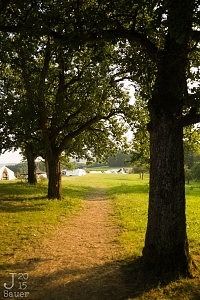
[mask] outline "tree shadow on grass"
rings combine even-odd
[[[93,201],[107,201],[108,199],[105,188],[94,187],[88,186],[71,186],[69,187],[64,187],[63,190],[63,196],[73,198],[81,198],[82,200]]]
[[[0,211],[6,212],[9,213],[27,212],[43,211],[45,206],[45,203],[28,203],[24,204],[24,201],[13,201],[9,200],[9,201],[4,200],[0,200]]]
[[[62,195],[65,197],[78,198],[83,197],[83,199],[86,198],[89,193],[93,190],[95,190],[95,188],[93,188],[90,186],[82,186],[73,185],[69,186],[66,186],[62,188]]]
[[[35,268],[37,264],[45,261],[49,261],[52,259],[50,258],[45,259],[43,258],[31,257],[25,260],[16,262],[17,263],[0,263],[0,269],[3,270],[11,272],[19,273],[26,272],[26,267],[29,271]]]
[[[123,265],[123,271],[126,275],[125,277],[126,285],[130,287],[131,291],[131,295],[129,297],[134,299],[138,299],[145,293],[147,293],[145,299],[151,296],[148,292],[152,291],[152,298],[149,299],[159,299],[159,291],[162,298],[164,294],[167,298],[166,299],[181,299],[200,300],[200,293],[199,278],[194,279],[180,280],[181,279],[177,274],[171,273],[166,273],[161,276],[156,274],[153,269],[146,269],[143,264],[142,258],[139,257]],[[157,296],[155,298],[154,291]]]
[[[176,287],[171,288],[171,293],[175,295],[176,295],[176,299],[182,299],[199,300],[200,298],[200,285],[198,284],[196,284],[188,282],[186,283],[183,284],[185,285],[174,286]],[[184,298],[182,297],[178,298],[179,295],[183,295],[186,297]]]
[[[46,201],[57,201],[55,200],[49,200],[46,195],[46,190],[44,187],[44,194],[37,195],[36,192],[34,195],[34,187],[31,187],[31,190],[20,186],[16,187],[13,183],[14,192],[11,195],[12,187],[7,187],[5,186],[3,190],[0,189],[0,211],[9,213],[26,212],[43,211],[46,205]],[[101,195],[105,194],[105,190],[100,188],[96,189],[89,186],[72,186],[68,187],[63,187],[63,196],[65,199],[61,200],[64,203],[65,200],[72,199],[77,199],[90,200],[94,201],[97,200],[101,200]],[[107,198],[102,197],[102,201],[107,201]],[[95,197],[90,197],[91,194]],[[35,187],[36,191],[37,193],[37,189]]]
[[[138,185],[123,184],[110,188],[110,194],[114,195],[127,194],[147,194],[149,189],[149,188],[148,184]]]
[[[1,200],[10,201],[14,201],[41,200],[45,200],[43,199],[49,200],[47,197],[47,187],[38,185],[34,186],[18,183],[10,183],[8,184],[0,184],[0,198]],[[89,186],[81,187],[83,186],[79,186],[73,185],[75,186],[67,186],[62,188],[62,194],[64,197],[75,198],[79,198],[82,196],[84,197],[92,188]]]
[[[32,300],[94,300],[114,300],[139,299],[144,293],[148,293],[152,290],[159,292],[160,288],[167,289],[167,285],[171,282],[167,279],[161,286],[160,278],[154,276],[150,273],[144,272],[142,266],[141,259],[135,259],[131,261],[130,260],[114,261],[101,265],[93,266],[89,268],[78,267],[76,268],[61,268],[55,272],[45,274],[47,275],[30,276],[28,284],[30,295]],[[198,285],[191,281],[188,281],[183,284],[175,284],[174,287],[170,287],[170,292],[174,295],[178,295],[181,300],[186,294],[192,300],[198,300],[200,296],[200,291]],[[7,268],[20,272],[27,272],[27,273],[35,268],[37,271],[37,264],[43,262],[39,259],[36,258],[32,261],[19,264],[14,267],[9,265]],[[167,296],[169,292],[167,290],[163,292]],[[151,298],[155,300],[159,298]]]
[[[47,187],[44,185],[40,185],[32,186],[25,183],[11,182],[12,183],[0,184],[0,200],[14,201],[41,200],[47,199]],[[101,196],[105,194],[105,188],[99,188],[88,186],[83,186],[71,185],[69,186],[64,186],[62,189],[62,193],[63,197],[67,197],[72,199],[77,198],[81,198],[91,200],[95,200],[95,198],[100,201]],[[142,193],[146,194],[148,191],[148,184],[140,184],[136,185],[126,184],[120,184],[116,186],[108,189],[110,195],[116,195],[134,193]],[[102,197],[102,200],[106,200],[106,197]],[[93,197],[89,197],[92,195]]]
[[[17,182],[13,182],[9,183],[6,183],[0,184],[0,195],[1,199],[9,200],[9,199],[13,200],[14,199],[18,199],[20,200],[24,198],[26,199],[32,197],[37,197],[42,198],[46,192],[46,187],[42,185],[37,185],[35,186]]]
[[[117,178],[113,177],[107,177],[106,180],[110,180],[114,181],[112,180],[119,181],[134,182],[136,180],[137,180],[142,184],[143,184],[143,180],[141,179],[140,178],[138,174],[138,178],[134,178],[134,179],[131,177],[129,177],[129,174],[124,174],[120,177],[115,177]],[[148,179],[148,177],[146,178],[145,176],[145,179]],[[115,175],[119,175],[121,174],[117,174]]]

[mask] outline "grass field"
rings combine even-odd
[[[4,268],[7,263],[18,259],[30,245],[38,246],[41,239],[49,234],[63,218],[69,218],[71,214],[82,208],[82,204],[88,193],[94,189],[104,190],[111,200],[114,210],[115,221],[121,228],[121,234],[119,238],[121,244],[124,248],[124,259],[128,259],[136,257],[141,254],[143,245],[147,219],[148,195],[148,176],[143,180],[139,179],[139,175],[93,174],[87,174],[86,176],[80,177],[63,178],[63,193],[64,197],[62,201],[52,201],[46,199],[46,182],[40,183],[36,188],[20,182],[0,182],[0,217],[1,221],[0,234],[1,241],[0,248],[1,259],[0,260],[0,267]],[[200,257],[199,253],[200,247],[200,183],[192,183],[186,186],[187,196],[187,214],[188,234],[190,246],[190,250],[198,266],[200,267]],[[191,280],[182,280],[170,284],[166,287],[161,287],[157,286],[148,291],[144,290],[138,299],[200,299],[199,278]]]

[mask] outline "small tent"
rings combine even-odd
[[[8,168],[5,166],[4,166],[0,168],[0,180],[12,180],[16,179],[16,178],[13,171]]]
[[[86,175],[86,171],[82,169],[67,170],[66,169],[62,171],[62,175],[67,176],[82,176]]]

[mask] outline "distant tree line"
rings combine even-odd
[[[15,173],[16,177],[18,177],[23,174],[26,175],[28,174],[28,166],[27,161],[25,161],[20,163],[7,166],[10,169]],[[43,161],[39,161],[37,162],[36,163],[36,173],[37,171],[46,172],[46,167],[44,162]]]

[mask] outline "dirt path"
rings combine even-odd
[[[69,221],[65,221],[56,231],[51,238],[44,241],[40,248],[35,252],[34,257],[30,262],[30,268],[32,264],[32,269],[29,273],[29,287],[31,298],[41,300],[46,299],[59,300],[63,300],[67,299],[72,300],[90,300],[97,299],[101,300],[108,299],[126,299],[126,289],[120,267],[120,255],[123,251],[117,241],[117,237],[119,232],[112,220],[112,209],[104,193],[97,190],[85,202],[85,206],[83,210]]]

